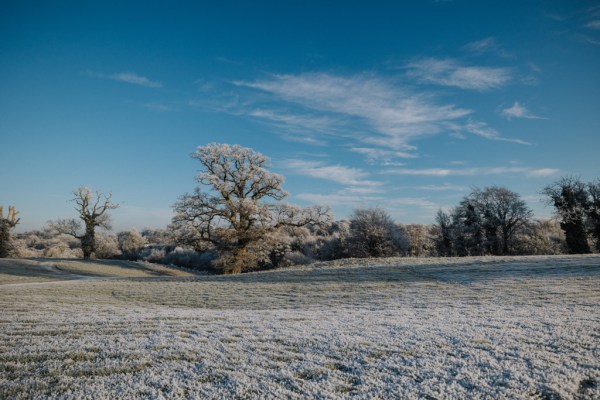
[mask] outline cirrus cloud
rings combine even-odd
[[[332,181],[343,185],[369,187],[377,187],[383,185],[383,182],[366,179],[369,174],[361,169],[339,165],[326,165],[324,162],[293,159],[285,161],[285,167],[297,174]]]
[[[150,88],[160,88],[163,86],[162,82],[150,80],[149,78],[139,75],[133,72],[122,72],[109,74],[96,72],[89,70],[85,72],[86,75],[98,78],[109,79],[122,82]]]
[[[465,66],[455,59],[422,58],[407,64],[406,67],[408,76],[415,79],[420,82],[471,90],[486,91],[499,88],[507,84],[512,78],[511,69],[498,67]]]
[[[515,101],[511,107],[506,108],[501,111],[501,114],[508,119],[516,118],[535,119],[547,119],[536,115],[531,112],[526,108],[519,103],[520,102]]]
[[[462,176],[495,175],[518,174],[523,174],[529,177],[546,177],[558,174],[561,170],[553,168],[541,168],[519,167],[474,167],[472,168],[453,169],[447,168],[435,168],[413,169],[407,168],[389,169],[383,172],[392,174],[418,176],[431,176],[435,177]]]

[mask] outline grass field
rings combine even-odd
[[[586,256],[446,259],[409,259],[345,260],[296,268],[233,276],[195,276],[169,268],[126,262],[89,262],[37,260],[0,260],[0,398],[112,399],[117,398],[411,398],[444,399],[485,398],[536,399],[600,399],[600,255]]]

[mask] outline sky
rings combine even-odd
[[[213,2],[3,1],[0,9],[0,205],[14,205],[22,214],[18,231],[42,229],[48,220],[76,217],[70,193],[81,185],[111,193],[121,207],[112,213],[114,230],[167,227],[176,198],[194,189],[200,164],[189,156],[197,147],[216,142],[247,146],[271,158],[271,170],[285,176],[286,202],[302,206],[329,205],[337,219],[347,218],[356,207],[384,207],[399,223],[433,223],[437,209],[449,210],[476,187],[504,186],[520,194],[539,217],[550,217],[553,211],[545,205],[539,189],[569,174],[587,181],[600,177],[600,4],[596,1],[294,1]]]

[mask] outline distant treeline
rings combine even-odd
[[[111,233],[109,211],[118,207],[111,196],[82,186],[73,192],[75,207],[80,219],[52,220],[44,230],[11,235],[11,230],[20,220],[14,207],[9,207],[9,214],[5,219],[0,206],[0,256],[76,258],[123,258],[131,260],[142,260],[222,273],[235,273],[352,257],[356,258],[402,256],[413,257],[453,257],[495,255],[527,255],[582,254],[600,251],[600,179],[586,184],[576,177],[565,177],[542,189],[540,193],[555,210],[555,219],[537,220],[520,195],[504,187],[493,186],[474,190],[449,211],[437,211],[434,224],[401,224],[391,218],[387,210],[377,207],[356,209],[347,220],[334,221],[327,207],[315,206],[302,209],[282,202],[287,193],[281,188],[283,177],[267,170],[267,158],[251,149],[220,144],[199,147],[193,155],[203,166],[197,180],[201,185],[193,192],[181,196],[175,205],[175,217],[166,229]],[[95,227],[102,227],[104,231],[96,232]]]
[[[598,182],[585,184],[574,178],[565,178],[542,190],[558,211],[555,219],[535,219],[519,195],[503,187],[491,187],[476,189],[449,212],[438,211],[435,224],[400,224],[393,221],[388,212],[380,208],[356,209],[348,220],[334,221],[327,226],[309,225],[301,227],[286,227],[262,241],[256,269],[266,269],[351,257],[381,257],[398,256],[421,257],[452,257],[490,255],[546,255],[587,253],[600,251]],[[216,250],[182,231],[180,226],[171,225],[165,229],[146,229],[139,232],[134,229],[116,234],[106,231],[97,234],[95,257],[100,258],[120,258],[170,264],[188,268],[219,272],[212,264],[218,257]],[[69,235],[57,234],[48,228],[42,231],[34,231],[15,235],[12,241],[13,255],[23,257],[82,258],[81,242]]]

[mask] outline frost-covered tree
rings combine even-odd
[[[430,226],[419,224],[409,224],[404,226],[410,245],[409,250],[409,254],[414,257],[427,257],[435,254],[435,244],[432,235],[432,230]]]
[[[119,257],[121,254],[121,250],[120,250],[117,236],[111,232],[97,232],[95,239],[96,242],[95,257],[99,259],[109,259]]]
[[[560,220],[561,227],[565,233],[566,240],[569,253],[574,254],[583,254],[591,252],[587,239],[586,225],[586,212],[588,211],[589,203],[588,195],[586,185],[577,178],[573,177],[563,177],[558,181],[542,189],[542,193],[547,197],[548,203],[554,206],[556,214]]]
[[[80,240],[84,259],[90,259],[92,255],[96,250],[96,237],[95,228],[100,227],[106,229],[110,229],[110,216],[108,211],[118,208],[119,204],[112,202],[112,193],[106,195],[99,191],[94,192],[89,188],[83,186],[73,191],[74,198],[71,201],[75,203],[75,209],[79,214],[79,219],[83,220],[83,225],[76,219],[60,219],[48,222],[50,229],[57,233],[70,235]]]
[[[4,207],[0,206],[0,258],[4,258],[8,257],[11,253],[13,249],[11,242],[11,229],[15,227],[20,222],[20,218],[17,217],[19,213],[14,206],[8,206],[8,213],[5,219],[3,212],[3,208]]]
[[[146,239],[148,244],[160,245],[165,246],[173,246],[174,244],[173,236],[171,231],[167,229],[157,229],[145,228],[141,231],[141,235]]]
[[[355,209],[350,218],[350,237],[348,246],[350,255],[354,257],[362,258],[371,257],[385,257],[403,255],[408,251],[410,245],[408,237],[404,229],[395,223],[387,212],[381,208],[370,208],[366,209]]]
[[[334,221],[330,226],[327,233],[327,236],[322,237],[320,241],[319,255],[319,259],[324,260],[333,260],[343,258],[349,256],[349,244],[351,235],[350,226],[350,222],[346,220]]]
[[[564,233],[560,226],[559,222],[553,219],[537,219],[531,221],[528,227],[517,236],[517,254],[546,255],[566,254],[567,248]]]
[[[282,188],[283,177],[268,170],[269,159],[256,151],[236,145],[216,144],[198,147],[191,157],[201,162],[201,171],[196,179],[201,185],[192,193],[183,195],[174,206],[175,214],[173,225],[175,230],[186,230],[193,233],[195,241],[213,246],[221,255],[214,265],[225,273],[238,273],[255,268],[258,265],[262,242],[280,228],[286,226],[304,226],[310,224],[321,224],[330,220],[329,210],[318,206],[303,209],[280,202],[288,195]]]
[[[118,244],[119,248],[125,257],[131,260],[135,260],[138,259],[140,251],[144,246],[148,244],[148,240],[136,229],[132,229],[126,232],[120,232],[117,237],[118,237]]]

